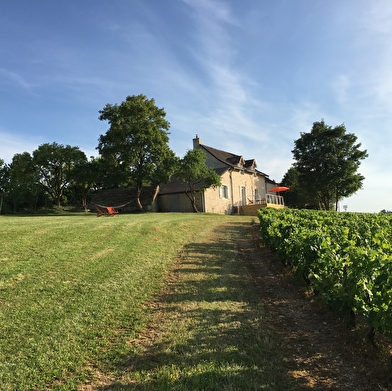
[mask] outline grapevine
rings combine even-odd
[[[329,306],[350,316],[351,321],[355,323],[355,314],[362,314],[373,330],[392,336],[392,216],[388,214],[374,214],[286,209],[280,210],[266,208],[259,211],[260,231],[264,244],[272,249],[291,266],[295,274],[305,279]]]

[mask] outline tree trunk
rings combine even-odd
[[[186,191],[185,193],[189,200],[190,200],[193,212],[198,213],[199,211],[196,204],[196,197],[194,192],[188,192]]]
[[[61,203],[62,193],[63,195],[62,191],[60,192],[56,192],[58,191],[54,192],[53,193],[53,204],[58,207],[61,207]]]
[[[137,205],[140,211],[144,210],[143,209],[143,207],[140,200],[140,196],[142,191],[142,185],[140,184],[138,184],[137,188],[137,192],[136,197]]]
[[[86,212],[88,211],[87,206],[87,199],[86,197],[82,197],[82,205],[85,212]]]
[[[192,197],[191,199],[191,203],[193,211],[193,212],[198,213],[199,211],[196,204],[196,200],[195,197]]]
[[[3,195],[1,195],[0,200],[0,215],[2,211],[3,199]]]

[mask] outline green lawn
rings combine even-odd
[[[98,371],[114,379],[111,389],[145,389],[168,390],[177,389],[218,390],[223,378],[233,387],[229,390],[240,389],[245,378],[250,378],[253,390],[262,382],[271,382],[260,365],[266,365],[265,347],[258,344],[260,325],[255,326],[260,316],[257,300],[249,284],[250,280],[238,261],[235,249],[235,239],[241,236],[252,219],[248,217],[208,215],[204,214],[155,214],[151,213],[98,218],[92,214],[79,214],[62,216],[0,217],[0,382],[2,391],[19,390],[76,390],[78,384],[89,382]],[[180,280],[171,293],[167,319],[172,318],[170,322],[162,322],[161,339],[157,345],[166,351],[158,356],[162,359],[155,367],[142,364],[146,351],[141,345],[130,343],[149,322],[152,316],[150,303],[162,289],[165,276],[178,262],[179,256],[182,261]],[[125,377],[120,373],[128,360],[135,360],[138,366]],[[243,333],[248,333],[245,339],[257,338],[243,346]],[[238,379],[232,384],[231,377]]]

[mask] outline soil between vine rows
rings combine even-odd
[[[267,317],[284,357],[288,375],[293,380],[293,389],[370,391],[377,390],[392,390],[392,345],[390,340],[378,335],[376,339],[376,346],[372,346],[367,339],[368,326],[359,319],[354,329],[349,329],[346,323],[315,297],[311,293],[305,282],[298,281],[273,252],[261,245],[261,240],[257,226],[252,226],[249,238],[238,241],[238,247],[241,259],[246,266],[260,292],[260,298]]]

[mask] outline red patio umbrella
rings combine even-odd
[[[267,191],[269,192],[275,192],[277,193],[289,190],[289,188],[284,186],[277,186],[269,190]]]

